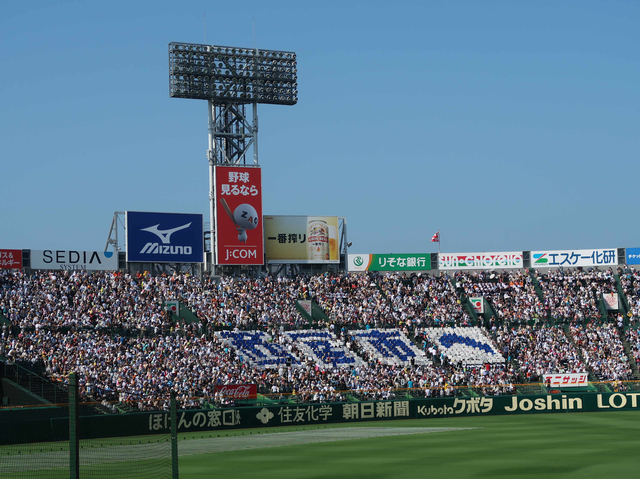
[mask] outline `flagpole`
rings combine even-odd
[[[439,242],[438,240],[439,246],[439,254],[440,256],[441,248],[441,237],[440,230],[438,230],[438,236]]]

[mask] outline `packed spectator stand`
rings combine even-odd
[[[501,322],[523,324],[536,317],[543,317],[545,313],[544,307],[538,297],[530,274],[526,271],[519,271],[497,273],[484,271],[474,273],[460,272],[455,274],[456,286],[468,297],[483,297],[491,302]]]
[[[41,367],[52,381],[64,383],[70,371],[78,371],[84,399],[133,405],[136,410],[164,407],[169,390],[175,390],[186,408],[225,403],[213,389],[218,384],[257,383],[260,393],[276,400],[329,401],[396,397],[400,394],[427,397],[463,394],[514,394],[519,383],[540,381],[544,373],[589,371],[595,380],[632,380],[640,344],[635,329],[620,335],[620,324],[608,323],[597,303],[600,294],[616,291],[614,272],[577,270],[542,273],[525,271],[437,274],[383,274],[329,273],[317,275],[201,278],[182,273],[156,276],[123,272],[36,271],[29,275],[19,270],[0,270],[0,311],[11,323],[2,327],[0,354],[7,362]],[[637,319],[640,281],[634,271],[619,277],[629,302],[631,323]],[[176,322],[164,308],[166,301],[179,300],[200,320],[192,323]],[[314,299],[330,320],[306,320],[295,307],[298,299]],[[464,301],[473,296],[484,296],[493,310],[478,322]],[[622,342],[629,341],[634,360],[631,365]]]

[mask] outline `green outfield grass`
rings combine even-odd
[[[217,477],[246,478],[405,478],[409,477],[484,478],[501,477],[634,478],[640,476],[640,412],[609,412],[479,417],[350,423],[332,425],[215,431],[179,435],[179,466],[181,479],[193,479]],[[81,478],[153,478],[170,477],[171,465],[169,435],[161,435],[81,441]],[[15,479],[40,478],[68,478],[68,442],[0,447],[0,476]]]
[[[476,429],[381,437],[266,447],[272,444],[287,443],[280,434],[292,431],[307,429],[301,437],[310,442],[323,431],[313,427],[248,430],[221,433],[223,441],[228,437],[241,447],[246,446],[252,449],[200,454],[194,446],[203,440],[201,435],[180,435],[180,479],[190,479],[218,477],[247,478],[396,478],[419,477],[468,478],[512,477],[631,478],[640,476],[640,412],[613,412],[456,418],[359,423],[335,425],[326,428],[472,428]],[[268,442],[252,443],[258,432],[270,438]],[[212,447],[224,446],[224,441]]]

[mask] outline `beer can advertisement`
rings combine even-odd
[[[261,168],[255,167],[238,167],[216,166],[215,171],[216,198],[215,203],[216,263],[228,265],[260,265],[264,263],[262,209]]]
[[[339,263],[339,219],[335,216],[264,216],[266,255],[268,263],[306,263],[310,264],[327,263]]]

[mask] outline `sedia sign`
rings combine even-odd
[[[118,269],[118,256],[112,252],[87,251],[69,250],[31,250],[31,268],[34,269],[79,271],[106,271]]]

